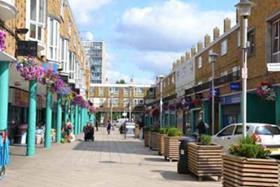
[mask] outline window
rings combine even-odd
[[[61,52],[60,60],[62,64],[63,70],[64,72],[68,72],[69,71],[68,66],[68,41],[65,39],[61,38],[60,41],[60,54]]]
[[[249,32],[248,33],[248,40],[249,44],[248,51],[248,56],[251,56],[255,54],[255,31],[253,30]]]
[[[129,96],[129,88],[124,88],[124,96],[127,97]]]
[[[102,97],[104,96],[104,88],[100,87],[99,90],[99,96]]]
[[[48,19],[48,47],[49,45],[48,54],[48,58],[55,61],[59,61],[59,52],[58,48],[59,44],[59,22],[56,20],[50,17]]]
[[[278,21],[273,22],[272,27],[272,58],[273,56],[272,62],[279,62],[280,58],[280,19],[276,20]]]
[[[202,68],[202,57],[199,57],[198,60],[198,68]]]
[[[256,128],[255,133],[258,135],[280,135],[280,131],[279,127],[275,126],[260,126]]]
[[[61,17],[64,17],[64,0],[61,0],[60,9],[60,13]]]
[[[233,125],[228,127],[227,127],[221,132],[217,135],[218,137],[225,136],[231,136],[233,133],[235,126]]]
[[[232,68],[232,72],[233,80],[237,80],[240,76],[240,66],[236,66]]]
[[[240,47],[241,45],[241,33],[239,29],[237,32],[237,47]]]
[[[40,41],[43,41],[44,34],[43,30],[45,19],[45,0],[30,0],[30,13],[29,17],[30,17],[29,31],[29,36],[32,40],[33,39]]]
[[[227,40],[224,40],[221,44],[221,56],[225,55],[227,52]]]
[[[235,128],[235,133],[233,134],[238,135],[243,134],[243,126],[241,125],[237,125],[236,130]],[[246,128],[248,133],[249,127],[247,126]]]

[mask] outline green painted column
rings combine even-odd
[[[277,125],[280,125],[280,87],[276,87],[275,90],[276,94],[275,105],[275,121]]]
[[[62,101],[62,96],[60,95],[58,95],[57,104],[57,121],[56,125],[57,123],[56,128],[56,143],[60,143],[61,141],[61,136],[62,120],[62,105],[61,107]]]
[[[45,134],[45,138],[44,147],[48,149],[51,148],[51,131],[52,115],[52,95],[49,89],[50,88],[47,88],[46,99],[46,121]]]
[[[72,105],[70,107],[70,112],[71,110],[70,115],[70,119],[73,126],[74,124],[74,109]]]
[[[29,81],[29,104],[28,117],[28,121],[27,140],[27,148],[26,155],[29,156],[33,156],[35,153],[35,136],[36,122],[36,118],[37,100],[37,82],[33,80],[31,81]]]
[[[64,115],[64,123],[66,124],[68,120],[69,117],[68,114],[69,116],[68,111],[68,101],[65,101]]]
[[[219,129],[220,131],[223,127],[223,108],[221,103],[219,103]]]
[[[208,101],[203,101],[203,121],[209,125],[210,128],[210,121],[209,106],[210,102]],[[210,134],[210,129],[207,129],[207,133]]]
[[[79,107],[79,131],[80,133],[83,132],[82,119],[82,109],[83,108]]]
[[[74,129],[75,135],[79,134],[78,127],[78,118],[79,120],[78,115],[78,106],[75,106],[75,120]]]
[[[0,110],[0,130],[6,130],[7,128],[8,109],[8,104],[9,86],[9,63],[7,62],[0,61],[0,107],[1,105]]]
[[[192,128],[192,132],[196,132],[196,122],[197,124],[196,119],[195,110],[191,110],[191,120]]]

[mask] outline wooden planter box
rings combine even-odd
[[[276,187],[280,186],[279,179],[279,161],[272,159],[258,159],[239,157],[231,155],[223,155],[223,187],[239,186],[269,187]]]
[[[220,181],[222,174],[222,158],[223,150],[222,146],[218,145],[201,145],[194,143],[189,143],[188,146],[188,167],[189,171],[197,176],[200,182],[204,176],[217,176],[219,181]]]
[[[153,150],[158,151],[159,149],[159,133],[155,132],[152,132],[151,135],[151,139],[150,148]]]
[[[144,134],[144,143],[145,147],[149,147],[150,143],[150,138],[151,132],[149,131],[145,131]]]
[[[159,150],[158,151],[159,155],[164,155],[164,136],[165,138],[166,134],[159,134],[158,140],[159,142]]]
[[[180,142],[179,141],[180,137],[172,137],[164,136],[164,154],[163,154],[166,160],[167,158],[170,161],[178,161],[179,159],[179,146]]]

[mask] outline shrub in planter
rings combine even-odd
[[[159,155],[163,155],[164,153],[164,137],[166,136],[168,129],[169,128],[160,128],[159,131],[160,135],[159,133]]]
[[[169,128],[167,132],[168,137],[171,137],[182,136],[182,131],[178,130],[180,129],[174,128]]]
[[[266,150],[263,146],[256,143],[256,137],[254,136],[244,138],[236,145],[232,145],[229,150],[230,155],[223,155],[223,186],[257,186],[255,187],[275,186],[275,187],[280,185],[279,180],[279,161],[268,157],[270,152]]]
[[[214,144],[212,144],[211,140],[211,136],[207,135],[202,135],[199,143],[189,143],[188,146],[188,165],[189,171],[198,176],[199,181],[201,181],[203,176],[217,176],[219,181],[221,179],[222,173],[222,155],[223,151],[222,146]]]

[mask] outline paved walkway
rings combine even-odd
[[[155,152],[144,147],[142,141],[132,138],[123,139],[116,130],[109,136],[105,133],[105,129],[101,129],[97,134],[95,143],[79,140],[70,144],[54,144],[50,150],[46,150],[41,147],[37,148],[36,156],[30,158],[23,156],[25,151],[25,147],[11,147],[11,163],[7,169],[7,175],[0,183],[0,187],[65,187],[86,187],[90,186],[95,187],[124,187],[128,186],[139,187],[169,187],[173,186],[180,187],[186,186],[197,187],[216,187],[221,186],[221,183],[209,180],[198,183],[195,177],[188,175],[180,175],[176,173],[177,162],[170,163],[166,161]]]

